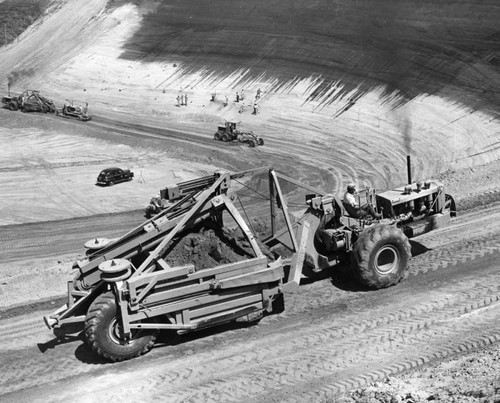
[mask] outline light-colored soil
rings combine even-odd
[[[53,1],[48,13],[15,42],[0,49],[0,85],[12,81],[11,91],[38,88],[60,107],[66,99],[87,103],[94,119],[86,124],[53,116],[0,110],[0,225],[9,225],[1,234],[5,254],[20,245],[8,245],[10,225],[141,210],[158,190],[166,185],[214,173],[218,169],[237,171],[269,165],[310,185],[341,195],[348,182],[383,189],[406,182],[406,156],[411,154],[413,179],[439,179],[456,199],[459,213],[500,199],[500,127],[495,106],[499,75],[493,61],[496,55],[485,38],[494,33],[498,5],[476,5],[476,15],[469,16],[472,0],[440,14],[417,7],[410,1],[400,2],[399,10],[381,7],[382,13],[370,11],[366,2],[344,5],[339,2],[307,3],[299,22],[291,5],[283,8],[281,23],[268,24],[283,5],[260,1],[255,2],[255,14],[247,9],[249,2],[239,2],[232,11],[230,22],[224,22],[226,8],[220,13],[171,0],[169,13],[160,2]],[[378,380],[341,397],[347,401],[494,401],[499,398],[498,343],[490,348],[429,364],[411,372]],[[1,262],[0,307],[6,312],[20,306],[64,294],[67,280],[72,277],[71,262],[82,256],[82,249],[69,253],[61,245],[68,240],[53,233],[25,242],[39,245],[48,254],[33,265],[33,252]],[[244,144],[225,144],[212,140],[218,124],[231,119],[264,137],[265,145],[254,149]],[[135,180],[110,187],[94,186],[100,169],[114,165],[133,170]],[[496,234],[485,220],[470,233],[464,230],[460,242]],[[320,18],[322,8],[338,7],[334,30]],[[109,218],[110,230],[100,228],[91,236],[116,235],[118,223]],[[262,89],[258,115],[253,115],[251,104],[257,90]],[[188,96],[188,106],[176,106],[179,93]],[[246,101],[235,103],[235,92],[245,89]],[[391,32],[391,24],[408,26],[407,30]],[[475,56],[464,48],[477,45]],[[439,251],[443,244],[425,244]],[[164,35],[151,35],[160,26]],[[319,22],[315,30],[309,28],[316,18]],[[217,92],[216,102],[209,101],[213,92]],[[410,25],[405,15],[415,15]],[[222,106],[226,95],[229,99],[229,106]],[[356,24],[366,28],[360,34]],[[285,380],[295,380],[286,372]]]
[[[358,402],[425,402],[429,401],[444,402],[497,402],[500,398],[500,375],[493,369],[499,366],[500,356],[500,349],[498,345],[469,353],[409,372],[397,378],[389,377],[379,382],[375,382],[362,389],[357,390],[341,397],[335,398],[339,403]]]

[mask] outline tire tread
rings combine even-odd
[[[408,239],[398,227],[391,225],[378,224],[362,232],[359,237],[354,246],[353,255],[353,264],[363,284],[369,288],[374,289],[385,288],[397,284],[402,278],[408,266],[408,262],[411,255],[411,248]],[[374,249],[382,239],[393,239],[400,247],[405,256],[401,256],[405,267],[400,270],[398,274],[393,273],[385,278],[381,278],[375,274],[370,266],[370,258]]]
[[[152,332],[150,339],[140,350],[126,354],[118,355],[110,354],[102,349],[97,339],[97,329],[103,318],[103,311],[106,309],[112,309],[114,304],[116,304],[114,294],[108,291],[107,293],[101,294],[91,305],[87,313],[84,331],[87,342],[94,353],[110,361],[117,362],[137,357],[146,353],[151,350],[154,345],[156,340],[157,332]]]

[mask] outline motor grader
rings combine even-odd
[[[244,143],[248,143],[250,147],[260,146],[264,145],[264,140],[259,136],[255,134],[251,131],[244,131],[239,128],[239,122],[226,121],[223,125],[219,125],[217,131],[214,135],[214,139],[218,141],[229,142],[237,141]]]
[[[303,184],[272,169],[267,168],[237,173],[222,172],[167,187],[161,190],[162,196],[169,204],[156,215],[125,234],[90,250],[84,258],[73,263],[76,275],[68,284],[68,299],[66,304],[53,313],[44,317],[46,325],[58,335],[77,324],[83,325],[86,340],[95,354],[111,361],[121,361],[142,355],[153,347],[159,331],[168,330],[180,333],[189,332],[233,321],[256,323],[265,315],[282,312],[284,308],[284,294],[298,288],[302,277],[318,271],[329,270],[340,264],[347,264],[357,273],[361,286],[374,289],[398,284],[404,274],[411,256],[409,238],[446,225],[455,212],[453,198],[445,194],[442,184],[430,181],[423,186],[414,183],[378,194],[366,190],[369,201],[382,216],[376,219],[372,217],[354,218],[347,215],[341,201],[335,196]],[[238,227],[248,247],[239,260],[202,269],[191,263],[177,265],[168,262],[173,246],[198,227],[209,224],[213,228]],[[265,176],[269,205],[269,234],[259,239],[251,226],[240,191],[252,188],[251,176]],[[292,185],[306,190],[300,211],[292,211],[287,199],[298,196],[293,192],[284,193],[285,183],[289,190]]]

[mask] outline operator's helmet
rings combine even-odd
[[[355,190],[356,188],[355,184],[353,183],[349,183],[347,186],[347,190]]]

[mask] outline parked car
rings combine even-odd
[[[134,173],[127,169],[123,169],[115,167],[110,167],[112,168],[107,168],[101,171],[97,179],[97,185],[107,185],[111,186],[117,183],[125,181],[129,181],[133,179]]]

